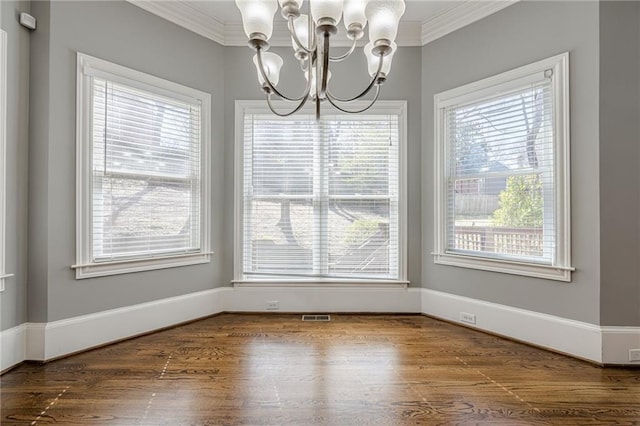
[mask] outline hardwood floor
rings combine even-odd
[[[259,315],[225,314],[41,365],[25,364],[1,377],[1,413],[3,425],[215,425],[412,425],[462,424],[551,425],[640,424],[640,369],[600,368],[577,360],[421,316],[359,315],[332,315],[332,322],[300,322],[300,315]]]

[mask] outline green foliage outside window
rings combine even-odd
[[[492,221],[494,226],[498,226],[520,228],[542,228],[543,224],[543,205],[542,186],[541,181],[538,175],[521,175],[508,177],[506,188],[499,195],[499,208],[492,214]]]

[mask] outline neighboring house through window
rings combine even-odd
[[[353,115],[325,111],[319,121],[309,111],[282,118],[268,112],[265,102],[238,101],[236,105],[236,253],[235,278],[237,282],[267,281],[401,283],[406,279],[404,255],[405,237],[405,120],[405,102],[379,102],[368,113]]]
[[[436,263],[568,281],[571,280],[570,243],[568,54],[564,54],[435,95],[436,186],[435,259]]]
[[[210,258],[208,171],[209,167],[210,95],[203,92],[78,53],[77,218],[77,254],[76,277],[83,278],[207,262]]]

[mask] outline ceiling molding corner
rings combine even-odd
[[[242,23],[234,23],[226,22],[224,28],[224,46],[247,46],[248,40],[245,34]]]
[[[128,2],[158,16],[216,42],[225,46],[225,26],[222,22],[195,9],[185,2],[176,0],[172,1],[136,0],[125,0]]]
[[[409,47],[414,46],[422,46],[421,38],[422,26],[422,21],[402,21],[398,29],[398,33],[397,37],[396,42],[399,46]]]
[[[479,1],[467,0],[452,8],[422,23],[421,40],[421,44],[425,45],[448,34],[488,16],[501,10],[519,1],[520,0]]]

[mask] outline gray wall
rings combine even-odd
[[[640,6],[633,1],[620,10],[606,2],[521,2],[420,48],[403,48],[396,54],[390,78],[383,89],[382,98],[408,100],[409,278],[414,285],[602,325],[640,325],[639,255],[640,233],[637,221],[640,205],[638,135],[640,47],[639,36]],[[248,48],[222,47],[124,2],[33,2],[31,11],[38,19],[38,30],[31,36],[16,23],[16,9],[27,10],[30,3],[0,2],[3,29],[9,31],[8,204],[8,270],[18,275],[8,281],[2,297],[2,330],[27,321],[51,321],[226,285],[233,276],[233,183],[234,103],[235,99],[262,99]],[[574,282],[566,283],[436,265],[430,255],[433,248],[433,94],[566,51],[571,53],[572,214]],[[75,281],[70,265],[75,263],[75,51],[83,52],[212,93],[212,229],[214,256],[210,264]],[[363,58],[336,66],[332,83],[337,91],[354,91],[366,73]],[[302,81],[286,47],[277,49],[286,60],[282,81],[283,90],[302,89]],[[29,184],[29,274],[28,317],[26,311],[27,180]],[[628,195],[618,189],[624,183]]]
[[[28,126],[29,60],[29,35],[27,30],[19,26],[16,16],[21,12],[28,12],[30,7],[29,2],[21,1],[4,1],[0,3],[2,20],[0,26],[8,35],[7,123],[6,146],[6,271],[16,275],[5,280],[6,289],[0,296],[1,311],[0,330],[11,328],[26,321],[27,243],[27,214]]]
[[[33,13],[39,20],[39,27],[32,40],[31,59],[34,65],[31,77],[31,150],[30,199],[33,207],[30,212],[30,241],[29,322],[51,321],[172,296],[228,284],[232,278],[233,260],[233,195],[234,103],[236,99],[262,99],[251,58],[253,53],[247,48],[224,48],[124,2],[33,2]],[[76,50],[209,92],[213,100],[212,211],[214,259],[211,264],[75,281],[70,265],[75,261],[75,55]],[[382,98],[408,100],[409,180],[409,278],[416,286],[421,283],[420,251],[420,109],[420,48],[401,50],[395,57],[391,76],[384,89]],[[352,90],[366,75],[365,61],[361,58],[336,68],[333,82],[337,90]],[[282,76],[284,90],[302,87],[296,64],[288,63]],[[290,49],[279,49],[285,58],[290,58]]]
[[[48,187],[49,118],[51,106],[50,98],[49,53],[50,2],[32,2],[32,12],[37,18],[37,31],[32,33],[30,54],[31,60],[35,65],[30,70],[29,117],[29,167],[28,256],[28,320],[34,322],[46,322],[48,310],[48,267],[49,237],[48,204],[49,194]]]
[[[640,115],[638,90],[640,79],[639,65],[640,43],[640,2],[610,2],[600,2],[600,134],[600,194],[601,306],[600,312],[602,325],[640,325],[640,169],[639,165],[640,155]]]
[[[33,2],[33,13],[39,21],[39,27],[32,40],[32,102],[31,149],[32,169],[30,186],[32,205],[30,220],[31,239],[29,292],[29,321],[52,321],[207,289],[230,283],[231,272],[222,261],[226,247],[222,241],[224,176],[223,47],[125,2],[56,2]],[[75,261],[75,111],[76,55],[78,51],[211,93],[212,97],[212,245],[216,252],[210,264],[182,267],[76,281],[74,272],[70,267]]]
[[[422,55],[423,131],[423,286],[427,288],[592,323],[599,324],[600,230],[599,219],[600,201],[598,197],[599,176],[598,111],[598,2],[520,2],[469,26],[450,34],[423,47]],[[572,229],[573,266],[577,268],[571,284],[434,264],[430,254],[433,250],[433,163],[433,98],[434,94],[552,56],[566,51],[570,52],[571,127]]]
[[[422,191],[420,178],[421,134],[421,118],[420,75],[421,71],[420,48],[401,48],[394,56],[392,68],[388,79],[382,88],[380,99],[395,100],[406,100],[408,113],[408,157],[407,171],[408,181],[408,276],[412,286],[421,286],[421,243],[420,234],[421,230],[420,203]],[[252,61],[254,52],[248,48],[234,47],[225,47],[225,119],[226,139],[225,160],[225,227],[226,231],[224,240],[229,250],[228,257],[225,261],[228,267],[233,268],[233,226],[234,136],[234,116],[235,100],[264,100],[264,95],[258,83],[256,69]],[[345,97],[365,88],[369,80],[364,55],[356,53],[344,62],[332,64],[332,74],[331,85],[332,91]],[[272,48],[285,60],[278,87],[285,95],[296,96],[303,92],[305,81],[298,64],[293,59],[293,48]],[[331,105],[322,104],[323,111],[332,111]],[[343,52],[346,48],[336,48],[336,52]]]

